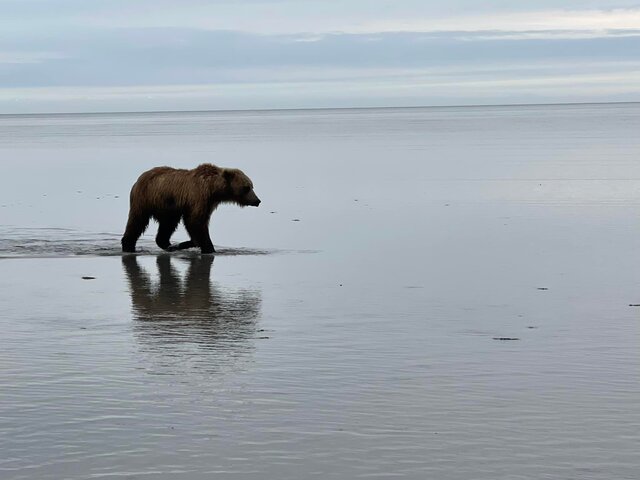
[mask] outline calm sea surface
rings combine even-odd
[[[192,479],[406,478],[411,479],[637,479],[640,466],[640,169],[640,104],[245,112],[0,116],[0,479]],[[129,188],[141,172],[158,164],[190,168],[204,161],[241,168],[252,178],[262,203],[258,209],[222,206],[213,216],[211,231],[219,256],[202,258],[195,252],[162,255],[154,244],[155,224],[142,239],[139,255],[121,256],[118,243],[126,221]],[[181,229],[173,240],[187,239]]]

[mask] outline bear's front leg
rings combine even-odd
[[[202,254],[211,254],[215,253],[215,249],[212,242],[210,238],[209,232],[207,227],[204,227],[203,231],[200,236],[199,244]]]
[[[191,219],[185,220],[185,226],[194,244],[200,248],[202,254],[210,254],[215,253],[215,250],[209,234],[208,225],[208,221],[205,220],[204,222]]]

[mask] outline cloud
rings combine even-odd
[[[3,29],[3,43],[0,52],[0,106],[15,112],[46,108],[150,109],[180,108],[235,108],[270,107],[351,105],[525,102],[573,98],[581,100],[640,99],[637,74],[640,69],[640,8],[620,2],[623,8],[579,9],[584,2],[540,0],[537,12],[501,0],[478,2],[452,0],[448,2],[364,0],[341,2],[253,0],[223,1],[185,0],[179,7],[167,0],[97,0],[93,2],[74,0],[0,0],[0,25]],[[600,1],[601,8],[613,2]]]
[[[276,108],[287,108],[442,105],[518,103],[546,103],[576,101],[616,101],[633,100],[628,92],[637,92],[637,86],[640,82],[640,70],[637,63],[613,65],[607,63],[595,66],[549,65],[538,68],[531,65],[508,68],[501,67],[468,69],[442,67],[422,70],[374,69],[321,69],[323,75],[315,76],[321,70],[291,73],[282,71],[279,78],[270,78],[249,71],[243,82],[220,82],[196,85],[192,84],[72,87],[0,89],[0,108],[6,112],[116,111],[201,110]],[[258,77],[259,81],[249,80]]]
[[[51,60],[61,59],[64,58],[64,54],[58,52],[38,51],[0,51],[0,69],[3,64],[13,65],[18,64],[36,64],[45,62]]]
[[[636,52],[640,51],[640,31],[628,31],[624,34],[599,36],[574,36],[571,31],[559,36],[530,37],[522,32],[464,32],[349,34],[328,34],[310,37],[306,35],[262,35],[220,31],[215,32],[190,29],[123,29],[116,31],[85,30],[69,31],[41,42],[12,45],[11,55],[0,57],[0,87],[172,85],[270,81],[290,74],[298,78],[309,71],[308,82],[334,71],[419,70],[441,67],[455,67],[472,72],[479,67],[506,66],[514,64],[547,65],[639,62]],[[46,44],[51,51],[39,51]]]
[[[640,8],[628,8],[626,9],[600,10],[549,10],[518,12],[505,12],[486,14],[468,14],[430,18],[413,17],[384,19],[367,22],[360,25],[345,26],[339,29],[344,32],[359,33],[421,31],[426,32],[455,30],[460,31],[483,31],[487,30],[496,31],[553,33],[555,31],[582,31],[599,32],[604,36],[608,31],[629,29],[633,30],[640,28]]]
[[[455,0],[445,2],[433,0],[349,0],[344,2],[319,0],[184,0],[177,2],[170,0],[93,0],[0,0],[0,24],[4,31],[22,31],[27,24],[34,30],[50,30],[81,25],[100,28],[190,28],[212,30],[228,30],[267,34],[332,33],[363,33],[462,30],[470,31],[485,30],[575,30],[632,29],[640,27],[640,9],[636,1],[628,0],[609,1],[600,0],[596,3],[599,8],[593,8],[594,3],[575,0],[537,0],[533,9],[530,2]]]

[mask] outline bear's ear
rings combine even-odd
[[[229,183],[234,179],[235,175],[235,171],[227,169],[226,168],[223,172],[223,176],[225,180]]]

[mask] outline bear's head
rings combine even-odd
[[[253,183],[246,174],[238,169],[223,169],[223,175],[227,185],[227,190],[231,196],[230,201],[236,203],[241,206],[253,206],[257,207],[261,202],[253,190]]]

